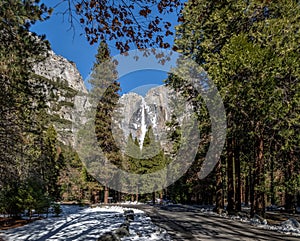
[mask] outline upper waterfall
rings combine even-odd
[[[146,119],[145,119],[146,103],[144,97],[142,97],[141,106],[141,123],[140,125],[141,133],[139,141],[140,145],[140,149],[142,149],[145,136],[147,129]]]

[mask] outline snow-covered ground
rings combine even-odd
[[[207,214],[205,215],[219,216],[224,218],[233,220],[252,225],[258,228],[276,231],[282,233],[300,236],[300,224],[296,219],[292,218],[288,219],[285,221],[277,225],[271,225],[267,223],[267,220],[263,219],[259,219],[259,217],[249,218],[245,215],[240,215],[242,216],[236,215],[229,215],[226,213],[218,214],[212,211],[212,208],[201,208],[200,210],[201,212]]]
[[[116,206],[112,206],[89,208],[81,208],[77,206],[72,206],[62,205],[63,212],[60,217],[50,217],[46,219],[36,221],[24,226],[12,229],[1,231],[0,236],[1,237],[8,241],[16,241],[27,240],[42,241],[46,240],[53,241],[66,241],[70,240],[75,241],[83,240],[87,241],[97,240],[102,235],[107,232],[116,230],[124,222],[125,218],[123,214],[127,208]],[[152,223],[150,218],[145,215],[143,211],[136,209],[130,209],[134,211],[134,221],[130,222],[129,231],[130,235],[121,239],[125,241],[134,240],[144,241],[157,240],[171,240],[166,231],[156,226]]]
[[[117,206],[111,206],[88,208],[84,208],[74,205],[62,205],[63,212],[60,217],[51,217],[33,222],[27,225],[20,227],[3,231],[0,232],[0,236],[8,241],[23,241],[27,240],[42,241],[46,240],[53,241],[76,241],[83,240],[88,241],[96,240],[105,233],[118,229],[125,220],[124,211],[129,209],[128,208]],[[130,235],[122,238],[121,241],[129,241],[133,240],[140,241],[150,241],[154,240],[161,241],[170,241],[171,239],[167,232],[153,224],[150,218],[146,216],[144,212],[140,210],[130,208],[134,213],[134,221],[130,222],[129,231]],[[300,236],[300,223],[295,219],[291,218],[277,225],[271,225],[265,220],[258,217],[251,219],[244,215],[237,216],[229,215],[225,213],[219,214],[214,213],[211,208],[206,208],[194,207],[196,212],[201,212],[208,216],[217,216],[236,221],[252,225],[258,228],[272,230],[283,233]],[[185,206],[189,209],[194,208],[191,206]]]

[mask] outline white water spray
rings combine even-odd
[[[142,96],[141,109],[141,128],[140,145],[140,149],[142,149],[145,136],[147,129],[146,121],[145,119],[146,103],[143,97]]]

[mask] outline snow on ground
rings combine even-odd
[[[79,206],[71,205],[62,205],[63,214],[59,217],[50,217],[46,219],[35,221],[27,225],[20,227],[3,231],[1,231],[0,236],[1,237],[8,241],[18,241],[27,240],[42,241],[46,240],[53,241],[78,241],[83,240],[87,241],[97,240],[100,236],[106,232],[116,230],[124,222],[125,218],[123,214],[128,208],[125,208],[117,206],[112,206],[89,208],[80,208]],[[152,223],[150,218],[145,215],[143,211],[129,208],[135,212],[135,220],[131,222],[129,228],[130,236],[120,239],[126,241],[135,240],[143,241],[158,240],[171,240],[166,231],[156,226]]]
[[[282,233],[298,236],[300,236],[300,226],[299,222],[295,219],[291,218],[283,222],[278,225],[271,225],[267,223],[267,220],[260,220],[257,218],[251,218],[251,219],[245,216],[233,215],[229,215],[226,213],[218,214],[212,211],[212,208],[206,208],[208,207],[204,208],[201,208],[200,211],[205,214],[208,215],[223,217],[224,218],[234,220],[252,225],[258,228],[276,231]]]

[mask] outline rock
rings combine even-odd
[[[256,214],[254,214],[252,221],[254,223],[266,225],[267,224],[267,220],[260,216]]]
[[[126,220],[130,222],[133,221],[134,221],[134,215],[132,214],[130,214],[126,216]]]
[[[56,55],[53,51],[49,51],[48,55],[45,60],[36,64],[33,69],[36,75],[43,77],[43,83],[46,89],[46,95],[53,97],[47,104],[50,110],[49,112],[53,117],[52,123],[55,127],[58,135],[58,139],[66,145],[73,146],[74,148],[75,138],[75,132],[73,123],[75,122],[79,125],[84,123],[84,114],[89,105],[87,97],[88,92],[84,84],[84,82],[75,64],[61,56]]]
[[[129,230],[128,231],[126,227],[121,227],[115,230],[115,234],[120,238],[123,238],[125,236],[129,236],[130,234],[129,235]],[[129,227],[127,228],[129,229]]]
[[[176,113],[174,106],[183,101],[181,97],[176,95],[171,89],[164,86],[159,86],[150,89],[145,96],[142,96],[132,92],[123,95],[119,101],[119,108],[115,111],[121,115],[115,115],[115,121],[113,125],[113,130],[121,129],[123,132],[123,136],[117,136],[118,145],[124,152],[127,146],[127,140],[130,133],[132,134],[134,140],[137,136],[137,138],[141,144],[142,138],[142,126],[146,125],[146,128],[152,127],[156,141],[159,141],[163,149],[167,151],[172,149],[170,141],[167,137],[168,128],[165,124],[170,121],[173,114],[177,117],[180,125],[181,125],[186,115],[185,111],[190,111],[191,108],[183,102],[180,108],[184,109],[183,113]],[[142,123],[142,113],[144,113],[144,123]],[[118,131],[112,132],[116,134]],[[182,107],[185,106],[185,109]]]
[[[128,220],[125,220],[124,223],[121,224],[120,227],[125,228],[129,233],[129,228],[130,224]]]
[[[118,228],[112,232],[108,232],[103,234],[99,239],[98,237],[98,241],[115,241],[119,240],[124,237],[130,235],[129,230],[129,221],[125,220],[124,223],[121,224],[119,228]],[[132,213],[133,212],[128,212],[128,215],[131,215]],[[131,211],[133,210],[129,210],[127,211]]]
[[[125,216],[125,220],[129,222],[134,221],[134,211],[132,210],[125,210],[124,213]]]
[[[97,241],[120,241],[120,239],[115,233],[111,232],[106,232],[108,233],[104,233],[101,237],[99,237]]]
[[[289,219],[281,223],[281,225],[287,228],[300,228],[300,224],[297,220],[293,218],[289,218]]]
[[[134,211],[132,210],[125,210],[124,213],[125,216],[129,214],[134,214]]]
[[[300,224],[295,218],[291,218],[288,220],[290,220],[295,228],[300,228]]]
[[[220,208],[218,208],[214,207],[213,210],[213,212],[215,212],[220,215],[221,214],[225,211],[224,209]]]
[[[87,93],[83,80],[75,64],[75,63],[72,62],[61,56],[56,55],[53,51],[49,51],[49,56],[43,61],[34,66],[34,69],[35,73],[46,78],[55,81],[58,77],[59,79],[67,81],[68,86],[73,89],[79,91],[86,93]]]
[[[240,211],[236,213],[238,214],[237,215],[243,218],[250,218],[249,214],[248,214],[245,212]]]

